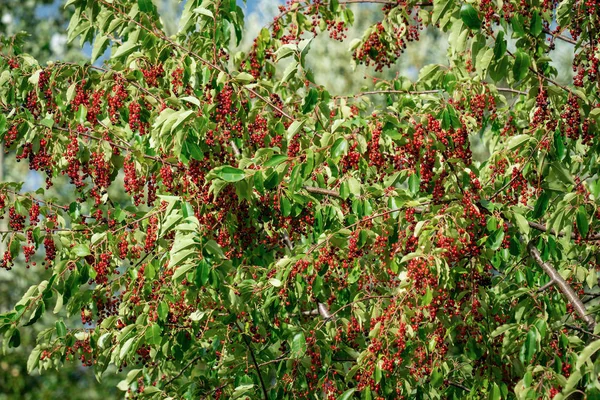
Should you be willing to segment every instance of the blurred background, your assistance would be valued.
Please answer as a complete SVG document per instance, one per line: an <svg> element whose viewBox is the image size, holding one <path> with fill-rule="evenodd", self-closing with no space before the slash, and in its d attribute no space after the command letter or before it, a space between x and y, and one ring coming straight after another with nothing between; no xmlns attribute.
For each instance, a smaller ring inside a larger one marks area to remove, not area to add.
<svg viewBox="0 0 600 400"><path fill-rule="evenodd" d="M420 67L432 63L447 64L446 50L447 46L446 35L434 29L428 29L423 32L419 42L409 44L407 50L394 66L376 74L364 67L359 67L353 72L349 44L354 38L360 38L367 27L381 19L381 10L377 5L352 5L355 19L354 25L347 33L347 40L342 43L330 39L328 34L324 34L313 40L308 61L317 83L326 86L335 95L353 94L365 87L373 88L372 78L390 79L400 75L416 80ZM15 399L83 399L118 398L123 395L114 386L123 377L109 369L104 375L101 384L96 380L92 370L75 363L67 363L58 371L46 371L42 377L37 372L29 376L26 371L26 363L39 331L54 326L54 317L50 314L32 326L21 330L22 342L20 347L0 356L0 400ZM7 36L18 35L18 43L24 52L31 54L43 65L49 60L80 61L89 60L91 52L89 44L80 49L78 39L67 44L66 28L72 12L72 8L63 9L64 0L0 0L0 35ZM22 260L17 260L14 268L10 271L0 270L0 313L9 311L31 285L49 277L49 272L38 262L36 267L26 269ZM278 5L284 1L268 0L248 0L246 4L238 0L246 15L246 34L241 44L231 52L243 51L247 52L260 29L268 25L278 13ZM5 154L0 143L0 181L25 182L23 191L33 191L44 186L44 177L28 170L27 163L17 163L13 154ZM172 0L154 0L162 17L164 27L169 35L176 32L179 17L184 1ZM572 46L557 41L556 61L555 66L559 71L559 81L571 82ZM66 199L65 194L74 193L66 187L69 182L57 180L50 194L58 198L60 204L69 204L73 199ZM68 326L78 326L82 323L76 315ZM5 220L0 220L0 230L6 229ZM106 55L95 62L101 64ZM0 243L0 255L5 243Z"/></svg>

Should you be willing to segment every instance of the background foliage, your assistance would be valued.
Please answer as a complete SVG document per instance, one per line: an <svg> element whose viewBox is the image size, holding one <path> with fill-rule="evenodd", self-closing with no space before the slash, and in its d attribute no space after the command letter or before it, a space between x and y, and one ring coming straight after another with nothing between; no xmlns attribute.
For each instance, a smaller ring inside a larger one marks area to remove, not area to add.
<svg viewBox="0 0 600 400"><path fill-rule="evenodd" d="M592 2L462 2L443 0L431 3L374 1L380 10L347 6L368 1L289 2L265 28L245 38L244 13L236 1L186 1L176 25L164 5L148 0L68 0L67 41L91 46L91 62L68 59L40 64L53 50L43 40L28 44L6 27L0 63L0 133L9 157L22 161L46 181L40 188L28 188L13 178L0 183L0 204L5 216L3 267L17 278L26 265L35 282L0 317L4 351L13 355L33 328L41 327L27 363L28 372L58 368L77 359L100 379L114 377L109 369L124 371L116 387L127 397L338 398L558 398L599 395L596 353L600 345L596 323L598 215L597 5ZM570 47L573 76L560 72L562 55L556 51L558 41ZM406 49L431 49L409 69L402 67ZM347 40L352 61L323 44ZM447 57L431 65L435 46L445 47L438 38L448 40ZM23 8L24 18L35 17L35 8ZM354 63L363 69L353 75L346 72ZM367 27L361 13L377 20Z"/></svg>

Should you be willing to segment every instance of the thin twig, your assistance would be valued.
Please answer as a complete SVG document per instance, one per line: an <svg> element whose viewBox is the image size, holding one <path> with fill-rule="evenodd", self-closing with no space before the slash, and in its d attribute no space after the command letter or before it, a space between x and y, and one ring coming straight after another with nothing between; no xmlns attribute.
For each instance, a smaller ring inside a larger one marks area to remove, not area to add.
<svg viewBox="0 0 600 400"><path fill-rule="evenodd" d="M588 335L596 339L600 339L600 336L593 333L589 331L574 325L569 324L565 324L564 326L572 330L574 330Z"/></svg>
<svg viewBox="0 0 600 400"><path fill-rule="evenodd" d="M555 282L554 280L550 280L550 281L538 289L538 293L543 292L551 287L555 284Z"/></svg>
<svg viewBox="0 0 600 400"><path fill-rule="evenodd" d="M452 381L448 381L448 384L451 386L453 386L461 389L467 392L470 392L470 389L463 385L459 383Z"/></svg>
<svg viewBox="0 0 600 400"><path fill-rule="evenodd" d="M268 393L260 369L259 365L257 362L254 352L248 339L240 326L236 320L235 323L245 343L247 348L250 353L253 363L257 372L262 389L264 396L264 400L268 400Z"/></svg>
<svg viewBox="0 0 600 400"><path fill-rule="evenodd" d="M165 384L165 387L169 385L175 380L179 378L187 369L198 361L198 360L203 357L201 355L197 356L191 360L182 368L178 374L177 374L172 378Z"/></svg>

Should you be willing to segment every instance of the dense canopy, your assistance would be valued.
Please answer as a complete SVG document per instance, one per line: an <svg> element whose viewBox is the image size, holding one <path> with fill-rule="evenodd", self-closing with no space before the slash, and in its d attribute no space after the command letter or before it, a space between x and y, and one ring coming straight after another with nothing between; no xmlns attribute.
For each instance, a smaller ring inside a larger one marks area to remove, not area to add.
<svg viewBox="0 0 600 400"><path fill-rule="evenodd" d="M0 135L5 150L46 180L42 188L26 192L22 182L0 182L0 209L4 217L2 268L31 268L30 273L50 276L30 288L10 312L0 315L4 352L20 345L20 333L46 315L55 325L42 331L27 364L30 371L51 369L73 360L91 368L100 380L110 364L128 373L118 386L127 398L312 398L343 399L536 398L599 397L598 265L599 146L600 100L598 85L600 5L593 0L466 2L443 0L428 2L379 0L288 1L274 20L259 33L248 53L234 51L244 36L244 14L235 0L185 0L176 34L167 34L152 0L68 0L64 6L74 9L67 39L92 44L91 60L79 63L55 61L42 65L23 50L21 35L0 38ZM378 3L382 19L348 44L353 62L374 72L394 68L408 46L418 48L420 36L433 29L448 40L447 63L426 65L413 82L400 70L394 79L366 79L364 91L333 96L336 88L318 84L308 64L312 39L321 34L342 42L354 18L350 3ZM557 76L555 42L572 45L574 79ZM66 203L47 193L54 186L69 199Z"/></svg>

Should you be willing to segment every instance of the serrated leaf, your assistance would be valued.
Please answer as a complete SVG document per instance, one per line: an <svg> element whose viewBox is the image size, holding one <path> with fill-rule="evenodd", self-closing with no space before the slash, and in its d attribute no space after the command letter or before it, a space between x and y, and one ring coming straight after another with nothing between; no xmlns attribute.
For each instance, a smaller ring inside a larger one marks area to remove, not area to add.
<svg viewBox="0 0 600 400"><path fill-rule="evenodd" d="M106 50L108 42L108 37L104 35L97 35L95 39L94 38L94 42L91 55L91 63L94 63L103 53Z"/></svg>
<svg viewBox="0 0 600 400"><path fill-rule="evenodd" d="M181 277L188 272L193 268L193 264L189 263L182 265L177 268L174 273L172 279L176 280ZM170 261L170 265L172 264Z"/></svg>
<svg viewBox="0 0 600 400"><path fill-rule="evenodd" d="M269 282L272 286L277 287L281 287L282 285L282 284L281 280L275 278L271 278L270 280L269 278Z"/></svg>
<svg viewBox="0 0 600 400"><path fill-rule="evenodd" d="M57 337L62 338L66 336L66 327L65 323L61 320L59 321L57 321L55 325L57 334Z"/></svg>
<svg viewBox="0 0 600 400"><path fill-rule="evenodd" d="M538 36L542 33L543 27L542 23L542 19L538 11L534 10L531 20L531 22L530 31L532 35L537 37Z"/></svg>
<svg viewBox="0 0 600 400"><path fill-rule="evenodd" d="M242 72L235 76L235 80L242 83L242 84L246 84L250 82L254 81L254 76L246 72Z"/></svg>
<svg viewBox="0 0 600 400"><path fill-rule="evenodd" d="M576 224L579 232L582 238L586 238L589 231L589 225L587 213L585 208L582 204L578 209L577 211L576 218Z"/></svg>
<svg viewBox="0 0 600 400"><path fill-rule="evenodd" d="M182 97L181 100L186 101L199 107L201 104L198 98L197 98L193 96L185 96L187 97Z"/></svg>
<svg viewBox="0 0 600 400"><path fill-rule="evenodd" d="M45 304L42 300L42 302L40 302L35 311L32 315L27 323L22 326L28 326L32 325L39 320L39 319L43 314L45 310Z"/></svg>
<svg viewBox="0 0 600 400"><path fill-rule="evenodd" d="M477 11L472 5L466 3L461 6L460 12L460 17L465 25L471 29L476 30L480 29L481 25L481 21Z"/></svg>
<svg viewBox="0 0 600 400"><path fill-rule="evenodd" d="M20 346L21 341L20 332L18 329L13 329L12 333L8 342L9 349L10 348L16 348Z"/></svg>
<svg viewBox="0 0 600 400"><path fill-rule="evenodd" d="M63 298L63 294L59 292L57 292L57 300L54 309L53 308L53 313L56 314L62 309L64 300Z"/></svg>
<svg viewBox="0 0 600 400"><path fill-rule="evenodd" d="M526 77L529 71L530 63L530 58L528 54L520 50L518 50L515 55L515 59L513 67L513 76L515 81L519 81Z"/></svg>
<svg viewBox="0 0 600 400"><path fill-rule="evenodd" d="M139 48L140 44L136 41L131 40L126 42L122 45L118 47L116 52L115 53L112 57L113 58L124 57L130 54Z"/></svg>
<svg viewBox="0 0 600 400"><path fill-rule="evenodd" d="M304 333L300 332L295 334L292 340L291 347L291 351L290 358L295 359L301 358L305 354L306 350L306 342L305 338Z"/></svg>
<svg viewBox="0 0 600 400"><path fill-rule="evenodd" d="M527 220L523 215L516 213L514 214L515 220L515 221L520 231L526 235L529 235L530 229L530 228L529 224Z"/></svg>
<svg viewBox="0 0 600 400"><path fill-rule="evenodd" d="M521 361L525 364L529 364L535 354L537 350L538 340L538 333L535 327L531 326L527 334L524 342L521 348L520 357Z"/></svg>
<svg viewBox="0 0 600 400"><path fill-rule="evenodd" d="M504 38L504 31L499 31L497 35L494 47L494 57L498 60L500 60L502 56L506 53L507 46L507 42Z"/></svg>
<svg viewBox="0 0 600 400"><path fill-rule="evenodd" d="M263 167L275 167L287 160L289 158L285 155L281 154L276 154L271 157L268 161L264 163Z"/></svg>
<svg viewBox="0 0 600 400"><path fill-rule="evenodd" d="M192 10L193 14L194 13L203 15L208 17L214 19L214 14L209 10L203 7L197 7Z"/></svg>
<svg viewBox="0 0 600 400"><path fill-rule="evenodd" d="M153 10L154 4L153 6L152 0L138 0L138 6L140 11L145 13L152 12Z"/></svg>
<svg viewBox="0 0 600 400"><path fill-rule="evenodd" d="M162 333L162 329L158 324L154 323L146 330L145 337L146 343L150 344L151 345L158 345L161 343L162 339L161 335Z"/></svg>
<svg viewBox="0 0 600 400"><path fill-rule="evenodd" d="M300 130L303 126L305 122L304 120L300 121L295 120L297 121L293 121L290 125L287 130L287 140L290 141Z"/></svg>
<svg viewBox="0 0 600 400"><path fill-rule="evenodd" d="M344 154L346 154L348 150L349 146L348 141L344 138L338 138L334 143L332 147L331 148L331 157L333 158L337 158Z"/></svg>
<svg viewBox="0 0 600 400"><path fill-rule="evenodd" d="M226 257L221 248L216 241L212 240L209 240L204 244L204 248L208 253L218 257L222 259L225 259Z"/></svg>
<svg viewBox="0 0 600 400"><path fill-rule="evenodd" d="M30 373L38 366L42 350L43 349L41 349L37 347L33 349L28 358L27 365L27 372Z"/></svg>
<svg viewBox="0 0 600 400"><path fill-rule="evenodd" d="M548 206L549 202L549 195L544 191L540 196L536 202L534 208L533 214L533 218L536 219L540 218L545 212Z"/></svg>
<svg viewBox="0 0 600 400"><path fill-rule="evenodd" d="M167 303L164 301L163 301L159 303L157 311L159 319L162 321L165 321L167 316L168 316L169 311L169 307Z"/></svg>
<svg viewBox="0 0 600 400"><path fill-rule="evenodd" d="M76 256L81 258L86 256L91 255L91 253L88 245L84 244L78 244L72 249L72 253Z"/></svg>
<svg viewBox="0 0 600 400"><path fill-rule="evenodd" d="M351 388L353 389L349 389L342 394L339 398L338 396L338 400L348 400L352 398L356 390L356 388Z"/></svg>
<svg viewBox="0 0 600 400"><path fill-rule="evenodd" d="M129 338L123 345L120 349L119 353L119 357L122 361L126 356L129 352L130 351L133 344L136 339L135 335L134 337Z"/></svg>
<svg viewBox="0 0 600 400"><path fill-rule="evenodd" d="M496 250L499 249L503 241L505 235L503 230L502 229L498 229L491 233L488 237L486 241L486 246L492 250Z"/></svg>
<svg viewBox="0 0 600 400"><path fill-rule="evenodd" d="M227 182L236 182L240 181L244 179L246 175L244 171L240 169L229 166L225 166L218 169L215 173L219 178Z"/></svg>
<svg viewBox="0 0 600 400"><path fill-rule="evenodd" d="M575 367L575 370L580 370L584 365L592 356L594 354L600 349L600 340L596 340L588 345L579 353Z"/></svg>

